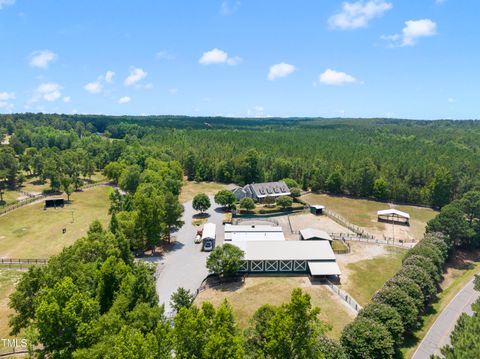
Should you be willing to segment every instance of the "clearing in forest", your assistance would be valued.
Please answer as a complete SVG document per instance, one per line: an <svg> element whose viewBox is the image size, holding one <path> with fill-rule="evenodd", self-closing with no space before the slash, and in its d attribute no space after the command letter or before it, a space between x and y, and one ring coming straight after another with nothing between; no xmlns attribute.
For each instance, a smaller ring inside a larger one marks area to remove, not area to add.
<svg viewBox="0 0 480 359"><path fill-rule="evenodd" d="M437 212L430 208L407 205L393 205L387 203L363 199L355 199L347 197L337 196L333 196L325 194L315 194L311 193L301 197L303 200L310 204L318 204L322 205L343 217L348 221L356 226L364 228L367 232L379 238L385 236L390 238L394 236L396 240L400 239L407 240L421 240L425 231L426 223L436 216ZM377 217L377 211L390 208L391 207L410 214L410 226L394 225L387 223L378 222Z"/></svg>
<svg viewBox="0 0 480 359"><path fill-rule="evenodd" d="M110 187L104 186L99 186L80 192L74 192L71 196L71 202L63 208L43 210L44 201L22 207L0 217L0 257L13 258L47 258L60 252L64 247L72 244L79 238L85 235L92 221L98 219L102 224L107 225L109 218L108 212ZM67 233L61 233L65 227Z"/></svg>

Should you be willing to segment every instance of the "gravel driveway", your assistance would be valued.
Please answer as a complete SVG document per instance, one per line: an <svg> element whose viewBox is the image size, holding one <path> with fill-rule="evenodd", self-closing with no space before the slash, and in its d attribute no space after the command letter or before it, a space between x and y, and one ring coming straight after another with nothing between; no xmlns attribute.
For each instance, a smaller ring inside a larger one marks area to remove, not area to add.
<svg viewBox="0 0 480 359"><path fill-rule="evenodd" d="M169 303L171 295L180 287L187 289L194 293L208 274L205 264L208 253L201 251L201 244L194 244L194 238L198 227L191 224L192 216L197 213L192 207L192 201L184 203L184 213L182 219L185 223L182 228L171 235L177 239L176 241L165 255L157 266L156 279L156 287L159 298L159 303L165 305L165 312L167 316L173 315L172 309ZM220 208L216 205L211 197L212 206L207 212L210 216L208 221L216 224L216 245L223 244L224 232L222 223L223 217L223 213Z"/></svg>

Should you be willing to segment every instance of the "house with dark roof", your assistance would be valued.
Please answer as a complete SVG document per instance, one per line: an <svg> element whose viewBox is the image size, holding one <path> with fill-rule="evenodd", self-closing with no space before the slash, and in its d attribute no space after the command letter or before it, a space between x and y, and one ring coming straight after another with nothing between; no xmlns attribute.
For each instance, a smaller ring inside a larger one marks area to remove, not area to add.
<svg viewBox="0 0 480 359"><path fill-rule="evenodd" d="M287 196L291 194L289 187L282 180L277 182L255 183L245 185L244 187L238 187L232 190L238 201L246 197L251 198L257 201L261 201L267 197L274 197Z"/></svg>

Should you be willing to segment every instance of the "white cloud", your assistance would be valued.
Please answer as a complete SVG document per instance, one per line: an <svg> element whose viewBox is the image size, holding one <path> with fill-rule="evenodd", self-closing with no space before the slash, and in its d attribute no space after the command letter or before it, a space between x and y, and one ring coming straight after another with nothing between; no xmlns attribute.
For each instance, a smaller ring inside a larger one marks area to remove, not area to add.
<svg viewBox="0 0 480 359"><path fill-rule="evenodd" d="M169 91L169 93L173 95L178 93L178 88L171 88L167 91Z"/></svg>
<svg viewBox="0 0 480 359"><path fill-rule="evenodd" d="M175 58L175 54L170 51L166 50L163 50L156 53L156 57L159 59L166 60L174 60Z"/></svg>
<svg viewBox="0 0 480 359"><path fill-rule="evenodd" d="M63 87L56 83L42 83L35 89L33 97L30 101L32 102L36 102L40 100L44 100L50 102L58 100L61 96L61 91Z"/></svg>
<svg viewBox="0 0 480 359"><path fill-rule="evenodd" d="M0 10L4 8L5 7L12 5L15 3L15 0L0 0Z"/></svg>
<svg viewBox="0 0 480 359"><path fill-rule="evenodd" d="M383 35L380 37L384 40L389 41L391 47L414 46L419 38L426 37L430 37L436 35L437 31L437 24L429 19L422 19L418 20L410 20L405 22L405 26L402 30L402 34L387 35Z"/></svg>
<svg viewBox="0 0 480 359"><path fill-rule="evenodd" d="M39 68L44 69L48 68L49 64L53 61L55 61L58 57L55 53L49 50L41 50L37 51L34 51L34 52L30 54L30 66Z"/></svg>
<svg viewBox="0 0 480 359"><path fill-rule="evenodd" d="M334 85L338 86L350 83L354 83L358 81L352 76L344 72L340 72L330 69L328 69L322 73L319 77L319 82L324 84L327 85Z"/></svg>
<svg viewBox="0 0 480 359"><path fill-rule="evenodd" d="M456 99L451 97L450 98L449 97L447 101L450 103L452 103L456 102Z"/></svg>
<svg viewBox="0 0 480 359"><path fill-rule="evenodd" d="M146 77L148 73L143 70L144 69L138 68L132 68L130 72L130 75L126 78L124 82L125 86L130 86L135 84L140 81Z"/></svg>
<svg viewBox="0 0 480 359"><path fill-rule="evenodd" d="M92 94L100 93L102 91L103 87L99 80L94 82L92 82L88 83L82 87L86 90L86 91Z"/></svg>
<svg viewBox="0 0 480 359"><path fill-rule="evenodd" d="M242 60L239 56L229 57L228 53L224 51L217 48L211 50L203 53L203 54L199 60L199 63L203 65L219 64L226 63L229 65L235 65L239 64Z"/></svg>
<svg viewBox="0 0 480 359"><path fill-rule="evenodd" d="M247 110L247 116L252 117L264 117L264 107L260 105L257 105L252 108Z"/></svg>
<svg viewBox="0 0 480 359"><path fill-rule="evenodd" d="M382 0L372 0L367 2L363 1L351 2L353 3L345 2L343 3L341 12L330 17L328 21L330 26L335 29L347 30L348 29L354 29L366 27L371 20L382 15L393 7L392 4Z"/></svg>
<svg viewBox="0 0 480 359"><path fill-rule="evenodd" d="M267 76L269 80L274 80L274 79L283 77L287 76L292 73L296 70L295 66L287 63L281 63L270 66L269 72Z"/></svg>
<svg viewBox="0 0 480 359"><path fill-rule="evenodd" d="M125 104L130 102L131 100L132 99L128 96L124 96L122 97L118 100L119 105L120 104Z"/></svg>
<svg viewBox="0 0 480 359"><path fill-rule="evenodd" d="M226 16L231 15L238 10L241 4L242 3L238 0L224 0L223 2L222 0L220 11L221 15Z"/></svg>
<svg viewBox="0 0 480 359"><path fill-rule="evenodd" d="M435 4L438 5L442 4L446 2L446 0L435 0Z"/></svg>
<svg viewBox="0 0 480 359"><path fill-rule="evenodd" d="M4 109L8 111L10 111L12 110L14 106L13 105L10 101L15 99L15 93L11 92L10 93L6 92L0 92L0 109Z"/></svg>
<svg viewBox="0 0 480 359"><path fill-rule="evenodd" d="M64 103L69 103L71 101L71 97L69 96L64 96L66 97L62 97L64 98L62 99Z"/></svg>
<svg viewBox="0 0 480 359"><path fill-rule="evenodd" d="M112 83L113 81L113 77L115 76L115 72L114 72L110 70L108 70L105 75L104 77L106 82L108 83Z"/></svg>

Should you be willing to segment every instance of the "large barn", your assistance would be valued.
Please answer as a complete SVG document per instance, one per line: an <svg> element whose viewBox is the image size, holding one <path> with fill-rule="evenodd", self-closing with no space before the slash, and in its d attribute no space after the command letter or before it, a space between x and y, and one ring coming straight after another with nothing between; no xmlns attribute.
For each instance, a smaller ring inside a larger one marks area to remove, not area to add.
<svg viewBox="0 0 480 359"><path fill-rule="evenodd" d="M335 255L328 241L267 241L258 240L254 241L232 241L232 243L244 251L244 259L240 272L257 273L308 273L314 276L339 276L341 272L336 261Z"/></svg>

